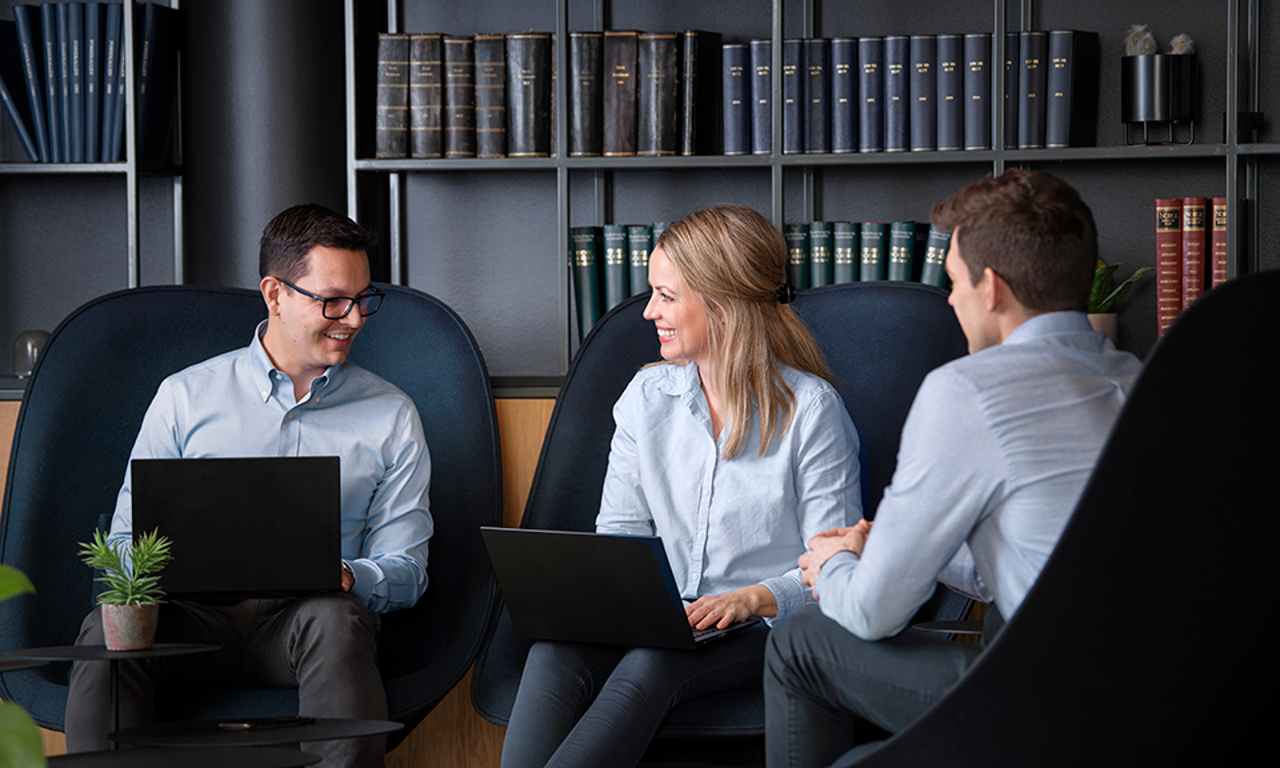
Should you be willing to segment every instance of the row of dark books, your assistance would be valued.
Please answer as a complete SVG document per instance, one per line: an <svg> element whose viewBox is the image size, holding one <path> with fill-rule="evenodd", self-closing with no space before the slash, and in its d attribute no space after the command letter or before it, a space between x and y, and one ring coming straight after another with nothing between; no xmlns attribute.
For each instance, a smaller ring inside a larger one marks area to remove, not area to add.
<svg viewBox="0 0 1280 768"><path fill-rule="evenodd" d="M788 279L798 290L851 282L888 280L921 282L943 288L949 288L944 264L950 241L950 234L924 223L911 221L881 222L815 221L807 223L784 225L783 234L788 250Z"/></svg>
<svg viewBox="0 0 1280 768"><path fill-rule="evenodd" d="M783 154L922 151L986 150L992 148L990 34L925 34L783 40L782 110ZM1006 38L1006 145L1019 148L1083 146L1094 144L1097 100L1098 34L1056 29L1050 32L1013 32ZM723 50L724 154L769 154L772 150L772 41L758 38L747 44L726 44Z"/></svg>
<svg viewBox="0 0 1280 768"><path fill-rule="evenodd" d="M1156 242L1157 314L1158 334L1162 335L1182 311L1207 290L1227 281L1227 201L1225 197L1186 197L1155 200L1156 216Z"/></svg>
<svg viewBox="0 0 1280 768"><path fill-rule="evenodd" d="M916 221L882 222L818 221L784 225L783 233L788 252L788 280L797 290L861 281L894 280L921 282L943 288L950 288L943 266L950 242L950 234ZM570 257L581 340L600 317L629 297L648 292L648 255L669 222L660 222L649 225L618 225L573 227L570 231L571 252Z"/></svg>
<svg viewBox="0 0 1280 768"><path fill-rule="evenodd" d="M14 6L14 22L0 22L0 100L19 141L32 162L65 163L122 161L127 87L125 83L123 5L116 3L70 2ZM149 3L138 13L138 55L136 60L139 160L161 164L169 157L177 77L178 31L176 10Z"/></svg>
<svg viewBox="0 0 1280 768"><path fill-rule="evenodd" d="M381 34L379 40L377 82L376 157L381 159L416 158L459 158L548 157L552 150L552 34L527 31L523 33L458 36L435 33Z"/></svg>
<svg viewBox="0 0 1280 768"><path fill-rule="evenodd" d="M380 34L377 82L376 158L459 158L546 157L554 155L552 41L551 33L527 32L502 35ZM569 155L574 156L606 156L700 154L719 154L718 91L718 78L697 78L700 66L718 71L719 37L711 32L649 33L621 30L569 33Z"/></svg>

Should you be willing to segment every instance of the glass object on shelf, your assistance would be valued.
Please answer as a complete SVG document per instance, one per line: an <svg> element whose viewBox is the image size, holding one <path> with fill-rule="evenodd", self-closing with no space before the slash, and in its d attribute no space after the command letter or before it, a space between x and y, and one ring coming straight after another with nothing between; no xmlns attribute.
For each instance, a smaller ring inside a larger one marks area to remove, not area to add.
<svg viewBox="0 0 1280 768"><path fill-rule="evenodd" d="M28 330L19 334L15 341L13 360L13 373L15 377L24 379L30 376L34 368L39 355L50 335L48 332L40 330Z"/></svg>

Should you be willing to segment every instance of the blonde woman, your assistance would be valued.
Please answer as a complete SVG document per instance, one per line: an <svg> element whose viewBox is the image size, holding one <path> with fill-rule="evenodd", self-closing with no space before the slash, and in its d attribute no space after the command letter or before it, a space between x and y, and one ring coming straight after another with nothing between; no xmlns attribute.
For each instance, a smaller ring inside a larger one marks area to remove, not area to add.
<svg viewBox="0 0 1280 768"><path fill-rule="evenodd" d="M721 206L689 214L664 232L651 256L648 275L653 292L643 317L654 322L664 360L640 370L614 407L615 429L597 524L598 533L660 535L693 628L724 627L755 615L766 622L696 651L679 651L539 641L530 652L504 743L503 767L635 765L668 711L680 701L718 691L759 687L768 626L795 613L810 597L796 564L810 536L861 519L857 436L815 341L788 305L795 293L785 282L786 248L777 228L755 211L738 206Z"/></svg>

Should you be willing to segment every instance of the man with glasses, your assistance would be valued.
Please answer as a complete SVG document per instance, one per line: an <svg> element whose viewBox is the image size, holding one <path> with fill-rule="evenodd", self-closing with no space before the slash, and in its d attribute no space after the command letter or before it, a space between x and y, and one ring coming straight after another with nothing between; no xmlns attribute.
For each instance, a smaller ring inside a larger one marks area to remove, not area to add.
<svg viewBox="0 0 1280 768"><path fill-rule="evenodd" d="M285 209L266 226L260 245L260 287L268 312L247 346L177 372L162 383L144 418L131 458L337 455L341 458L342 527L341 591L284 600L247 600L225 605L175 601L162 607L158 640L218 643L226 653L160 663L120 662L120 726L125 727L153 722L156 685L298 687L300 715L331 718L386 719L386 700L376 662L376 614L413 606L425 590L428 540L434 527L427 507L430 464L421 423L413 401L393 385L347 361L353 341L384 297L371 283L367 252L375 235L344 216L315 204ZM110 685L106 663L88 663L73 667L66 721L69 752L107 748ZM308 744L308 750L323 753L323 765L381 765L384 737ZM111 526L111 541L128 541L132 534L131 478L127 469ZM101 620L97 609L85 619L77 644L102 645Z"/></svg>

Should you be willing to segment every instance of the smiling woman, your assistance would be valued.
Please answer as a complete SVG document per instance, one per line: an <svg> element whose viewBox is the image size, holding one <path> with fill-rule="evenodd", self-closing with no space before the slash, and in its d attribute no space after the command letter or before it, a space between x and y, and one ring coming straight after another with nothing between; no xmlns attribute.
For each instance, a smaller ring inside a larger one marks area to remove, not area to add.
<svg viewBox="0 0 1280 768"><path fill-rule="evenodd" d="M809 537L861 519L857 435L814 341L787 303L794 294L785 285L785 246L779 232L755 210L724 205L690 214L665 231L649 260L649 279L654 290L643 315L655 324L664 360L640 370L614 407L615 428L596 527L603 534L660 536L693 628L723 627L754 616L767 621L695 652L539 642L529 655L504 740L503 766L634 766L670 707L686 699L719 691L759 687L770 620L789 617L809 599L796 565Z"/></svg>

